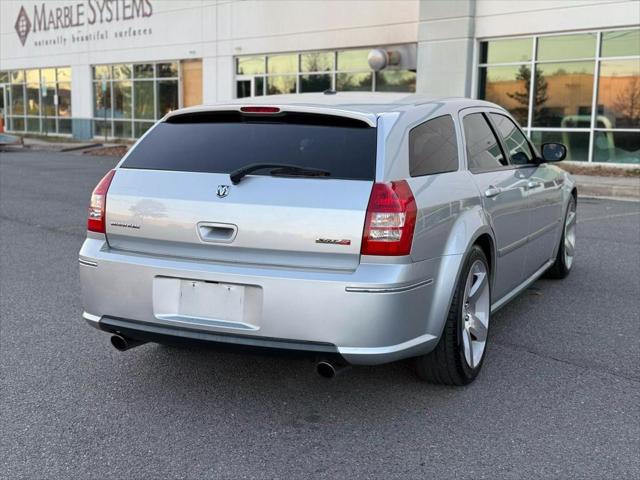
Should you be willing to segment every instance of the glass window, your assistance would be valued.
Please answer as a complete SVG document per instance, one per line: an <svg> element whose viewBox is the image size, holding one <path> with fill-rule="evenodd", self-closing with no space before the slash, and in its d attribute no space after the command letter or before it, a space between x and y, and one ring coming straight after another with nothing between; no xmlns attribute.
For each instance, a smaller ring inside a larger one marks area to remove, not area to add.
<svg viewBox="0 0 640 480"><path fill-rule="evenodd" d="M11 74L11 83L24 83L24 71L22 70L18 70L16 71L12 71Z"/></svg>
<svg viewBox="0 0 640 480"><path fill-rule="evenodd" d="M134 69L133 73L135 78L154 78L154 64L137 64L133 66Z"/></svg>
<svg viewBox="0 0 640 480"><path fill-rule="evenodd" d="M94 136L111 137L112 135L111 121L109 120L105 121L101 120L94 120Z"/></svg>
<svg viewBox="0 0 640 480"><path fill-rule="evenodd" d="M40 70L41 80L39 80L43 83L55 83L56 81L56 70L52 68L48 68L50 69L44 69Z"/></svg>
<svg viewBox="0 0 640 480"><path fill-rule="evenodd" d="M108 65L99 65L94 67L94 79L107 79L111 78L111 67Z"/></svg>
<svg viewBox="0 0 640 480"><path fill-rule="evenodd" d="M65 68L57 68L57 81L71 82L71 68L67 67L63 67Z"/></svg>
<svg viewBox="0 0 640 480"><path fill-rule="evenodd" d="M8 83L9 81L9 72L5 71L0 71L0 83Z"/></svg>
<svg viewBox="0 0 640 480"><path fill-rule="evenodd" d="M46 117L41 118L42 132L47 133L56 133L56 119L54 118Z"/></svg>
<svg viewBox="0 0 640 480"><path fill-rule="evenodd" d="M416 73L410 71L390 70L387 70L376 73L376 91L385 92L415 92L416 86Z"/></svg>
<svg viewBox="0 0 640 480"><path fill-rule="evenodd" d="M158 91L157 96L158 103L157 112L158 118L162 118L166 114L179 108L178 87L178 80L165 80L157 82L157 87Z"/></svg>
<svg viewBox="0 0 640 480"><path fill-rule="evenodd" d="M296 93L296 76L272 76L267 78L267 95L277 94L281 94Z"/></svg>
<svg viewBox="0 0 640 480"><path fill-rule="evenodd" d="M336 80L336 91L372 91L372 73L366 73L338 73Z"/></svg>
<svg viewBox="0 0 640 480"><path fill-rule="evenodd" d="M135 122L134 125L134 136L137 138L141 137L147 130L153 126L153 122Z"/></svg>
<svg viewBox="0 0 640 480"><path fill-rule="evenodd" d="M58 83L58 115L64 117L71 117L71 84L67 82Z"/></svg>
<svg viewBox="0 0 640 480"><path fill-rule="evenodd" d="M511 119L504 115L490 113L490 116L502 138L509 154L510 163L516 165L525 165L533 162L534 155L525 136L521 131L514 123Z"/></svg>
<svg viewBox="0 0 640 480"><path fill-rule="evenodd" d="M42 90L42 106L43 114L47 116L56 116L56 110L54 101L56 92L55 84L50 84L45 86Z"/></svg>
<svg viewBox="0 0 640 480"><path fill-rule="evenodd" d="M640 59L629 59L627 60L614 60L602 61L600 67L600 75L598 87L598 123L603 122L605 128L640 128Z"/></svg>
<svg viewBox="0 0 640 480"><path fill-rule="evenodd" d="M24 131L25 129L25 125L24 118L22 117L13 117L12 122L12 130L17 131Z"/></svg>
<svg viewBox="0 0 640 480"><path fill-rule="evenodd" d="M540 61L589 58L595 57L596 51L596 39L597 37L595 33L586 33L588 34L565 35L542 37L538 38L538 46L537 59Z"/></svg>
<svg viewBox="0 0 640 480"><path fill-rule="evenodd" d="M298 70L298 56L295 54L289 54L287 55L276 55L267 57L267 73L296 73Z"/></svg>
<svg viewBox="0 0 640 480"><path fill-rule="evenodd" d="M159 63L156 65L157 69L157 77L170 78L172 77L177 78L178 76L178 66L177 62L172 62L168 63Z"/></svg>
<svg viewBox="0 0 640 480"><path fill-rule="evenodd" d="M245 98L251 96L251 80L240 80L236 82L236 98Z"/></svg>
<svg viewBox="0 0 640 480"><path fill-rule="evenodd" d="M368 62L368 57L369 49L360 49L356 50L347 50L338 52L338 70L344 71L345 70L370 70Z"/></svg>
<svg viewBox="0 0 640 480"><path fill-rule="evenodd" d="M636 29L622 31L606 32L602 33L602 44L601 57L640 55L640 28Z"/></svg>
<svg viewBox="0 0 640 480"><path fill-rule="evenodd" d="M498 141L486 120L482 114L477 113L465 116L463 122L467 154L468 168L472 171L479 171L495 169L507 164Z"/></svg>
<svg viewBox="0 0 640 480"><path fill-rule="evenodd" d="M114 131L113 136L117 138L132 138L132 125L131 121L114 121L113 127Z"/></svg>
<svg viewBox="0 0 640 480"><path fill-rule="evenodd" d="M112 75L114 79L119 80L125 80L131 78L131 66L127 64L112 65Z"/></svg>
<svg viewBox="0 0 640 480"><path fill-rule="evenodd" d="M527 125L528 119L528 110L530 91L530 84L531 70L530 65L522 65L520 66L505 66L483 67L480 70L478 86L479 87L478 98L486 100L498 104L510 112L517 120L522 125Z"/></svg>
<svg viewBox="0 0 640 480"><path fill-rule="evenodd" d="M264 77L258 76L254 78L254 82L255 96L263 96L264 94L264 88L265 84Z"/></svg>
<svg viewBox="0 0 640 480"><path fill-rule="evenodd" d="M426 122L412 129L409 134L409 145L410 175L413 177L432 174L454 171L458 170L458 154L456 133L453 119L448 114Z"/></svg>
<svg viewBox="0 0 640 480"><path fill-rule="evenodd" d="M40 102L39 95L40 97L39 84L37 83L30 83L26 85L26 99L27 115L39 115L40 109Z"/></svg>
<svg viewBox="0 0 640 480"><path fill-rule="evenodd" d="M331 178L362 180L373 180L375 176L377 130L360 121L342 118L330 122L325 116L291 114L275 117L256 117L250 122L245 122L240 114L228 113L197 117L186 115L174 117L171 122L159 123L131 152L123 164L123 168L133 168L226 173L253 162L282 163L285 158L286 163L305 168L317 168L327 170L331 173Z"/></svg>
<svg viewBox="0 0 640 480"><path fill-rule="evenodd" d="M236 60L236 73L239 75L265 74L265 58L262 56L253 56L251 57L238 57Z"/></svg>
<svg viewBox="0 0 640 480"><path fill-rule="evenodd" d="M154 83L151 81L136 81L134 84L134 118L139 119L154 119Z"/></svg>
<svg viewBox="0 0 640 480"><path fill-rule="evenodd" d="M27 118L27 131L36 133L40 132L40 118Z"/></svg>
<svg viewBox="0 0 640 480"><path fill-rule="evenodd" d="M545 131L533 131L531 134L532 143L540 150L543 143L561 143L567 147L567 155L566 160L577 161L587 161L590 136L590 132Z"/></svg>
<svg viewBox="0 0 640 480"><path fill-rule="evenodd" d="M38 70L27 70L26 73L26 82L29 83L34 84L38 84L40 81L40 71Z"/></svg>
<svg viewBox="0 0 640 480"><path fill-rule="evenodd" d="M108 82L94 82L94 116L99 117L104 117L111 118L111 93L110 86ZM106 85L106 89L102 88Z"/></svg>
<svg viewBox="0 0 640 480"><path fill-rule="evenodd" d="M578 122L587 121L587 127L590 122L593 86L593 75L595 62L568 62L564 63L540 64L536 67L541 71L536 76L533 126L562 127L575 127Z"/></svg>
<svg viewBox="0 0 640 480"><path fill-rule="evenodd" d="M334 52L312 52L301 54L301 72L321 72L334 70Z"/></svg>
<svg viewBox="0 0 640 480"><path fill-rule="evenodd" d="M494 40L481 43L480 52L480 63L507 63L527 61L531 60L533 45L533 38L521 38L517 39Z"/></svg>
<svg viewBox="0 0 640 480"><path fill-rule="evenodd" d="M640 132L602 131L594 131L593 160L597 162L636 163L640 163Z"/></svg>
<svg viewBox="0 0 640 480"><path fill-rule="evenodd" d="M58 119L58 133L63 134L71 134L72 132L72 121L68 119Z"/></svg>
<svg viewBox="0 0 640 480"><path fill-rule="evenodd" d="M11 111L12 115L24 115L25 111L24 85L11 85Z"/></svg>
<svg viewBox="0 0 640 480"><path fill-rule="evenodd" d="M321 74L317 75L300 75L300 93L313 92L322 92L326 90L331 89L331 74Z"/></svg>
<svg viewBox="0 0 640 480"><path fill-rule="evenodd" d="M113 114L114 118L131 118L132 112L132 88L131 81L113 81Z"/></svg>

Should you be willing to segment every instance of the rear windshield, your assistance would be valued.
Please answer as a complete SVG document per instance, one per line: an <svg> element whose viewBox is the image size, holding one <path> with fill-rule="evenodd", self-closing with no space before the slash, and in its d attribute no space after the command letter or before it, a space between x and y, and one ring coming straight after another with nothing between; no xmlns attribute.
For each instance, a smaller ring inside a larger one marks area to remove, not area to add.
<svg viewBox="0 0 640 480"><path fill-rule="evenodd" d="M177 116L157 125L133 150L121 167L126 168L215 173L228 173L252 163L284 163L300 167L328 170L331 178L346 179L371 180L375 178L376 140L376 129L361 121L335 116L293 113L270 116L255 116L243 115L237 112L218 112Z"/></svg>

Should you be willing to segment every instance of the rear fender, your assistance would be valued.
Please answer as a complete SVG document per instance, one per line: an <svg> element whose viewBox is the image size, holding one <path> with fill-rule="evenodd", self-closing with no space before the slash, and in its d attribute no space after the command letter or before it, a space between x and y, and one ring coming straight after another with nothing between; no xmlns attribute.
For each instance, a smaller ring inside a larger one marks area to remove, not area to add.
<svg viewBox="0 0 640 480"><path fill-rule="evenodd" d="M435 278L433 301L430 306L428 332L439 337L442 333L459 279L466 259L475 243L481 235L487 234L491 240L491 272L495 267L495 241L493 232L481 207L477 206L466 211L460 215L450 232L445 253L441 258Z"/></svg>

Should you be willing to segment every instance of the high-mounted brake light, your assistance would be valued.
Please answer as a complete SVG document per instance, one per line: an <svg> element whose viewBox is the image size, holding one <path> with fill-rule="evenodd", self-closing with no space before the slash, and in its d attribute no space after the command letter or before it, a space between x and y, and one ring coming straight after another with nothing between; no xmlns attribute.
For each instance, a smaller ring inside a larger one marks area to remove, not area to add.
<svg viewBox="0 0 640 480"><path fill-rule="evenodd" d="M361 254L366 255L399 256L410 254L415 227L417 212L415 200L407 181L403 180L389 183L375 183L372 190L367 210L365 226L361 250Z"/></svg>
<svg viewBox="0 0 640 480"><path fill-rule="evenodd" d="M88 212L88 220L87 229L90 231L100 233L106 233L105 217L106 211L106 199L107 193L116 170L111 170L102 178L93 191Z"/></svg>
<svg viewBox="0 0 640 480"><path fill-rule="evenodd" d="M266 106L245 106L247 107L242 107L240 108L241 112L246 113L278 113L280 112L280 108L276 107Z"/></svg>

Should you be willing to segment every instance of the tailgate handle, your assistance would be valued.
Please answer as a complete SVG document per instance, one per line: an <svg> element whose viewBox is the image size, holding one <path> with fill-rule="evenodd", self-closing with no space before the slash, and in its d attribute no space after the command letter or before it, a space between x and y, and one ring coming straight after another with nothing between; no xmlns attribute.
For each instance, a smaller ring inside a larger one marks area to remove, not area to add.
<svg viewBox="0 0 640 480"><path fill-rule="evenodd" d="M232 224L201 222L197 225L199 237L203 242L222 243L232 243L237 234L237 226Z"/></svg>

